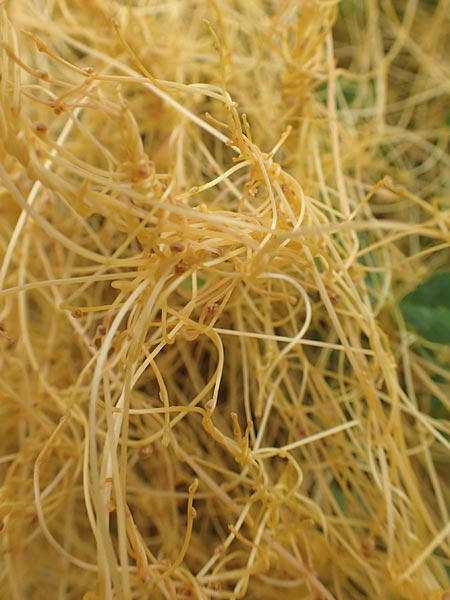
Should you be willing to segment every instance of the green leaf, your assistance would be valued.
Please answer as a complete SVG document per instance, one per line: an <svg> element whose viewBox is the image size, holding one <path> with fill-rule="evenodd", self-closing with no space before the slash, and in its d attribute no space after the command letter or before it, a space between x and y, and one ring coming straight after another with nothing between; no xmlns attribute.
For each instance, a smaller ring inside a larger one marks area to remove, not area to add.
<svg viewBox="0 0 450 600"><path fill-rule="evenodd" d="M181 283L181 288L185 291L191 292L193 288L192 287L192 278L190 277L186 279ZM197 278L197 288L200 289L205 285L206 281L203 277L199 276Z"/></svg>
<svg viewBox="0 0 450 600"><path fill-rule="evenodd" d="M341 87L343 95L347 104L348 105L352 104L357 96L358 92L358 86L357 82L349 80L343 83Z"/></svg>
<svg viewBox="0 0 450 600"><path fill-rule="evenodd" d="M432 395L430 401L430 407L429 412L430 416L436 419L448 419L449 415L449 411L448 411L446 406L443 404L441 400L434 395Z"/></svg>
<svg viewBox="0 0 450 600"><path fill-rule="evenodd" d="M450 344L450 271L436 274L419 286L412 292L406 295L400 302L400 309L407 325L411 328L420 336L431 342L442 344Z"/></svg>
<svg viewBox="0 0 450 600"><path fill-rule="evenodd" d="M340 15L344 17L352 15L358 12L358 2L355 1L357 0L343 0L343 1L339 3L339 11Z"/></svg>

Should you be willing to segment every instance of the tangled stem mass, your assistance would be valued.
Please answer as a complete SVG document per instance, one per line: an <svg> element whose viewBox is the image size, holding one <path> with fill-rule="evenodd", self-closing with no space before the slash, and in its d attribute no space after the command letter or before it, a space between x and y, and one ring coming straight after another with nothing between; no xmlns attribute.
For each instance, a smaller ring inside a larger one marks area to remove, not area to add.
<svg viewBox="0 0 450 600"><path fill-rule="evenodd" d="M19 599L272 599L281 591L286 599L446 599L450 585L449 466L450 447L448 347L422 341L406 329L397 302L429 273L449 265L450 220L448 139L449 7L447 0L368 1L292 0L128 0L13 0L1 3L0 64L0 358L1 364L0 597Z"/></svg>

